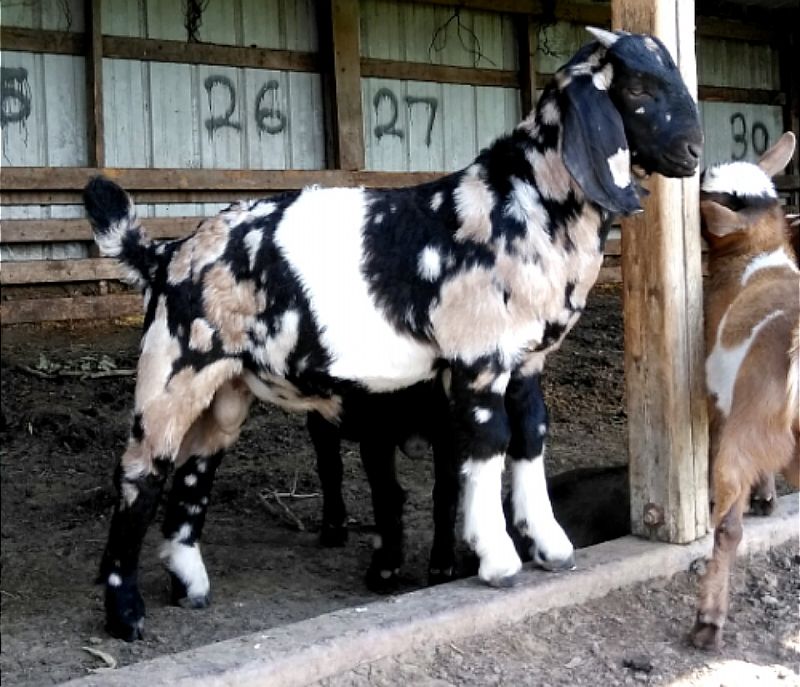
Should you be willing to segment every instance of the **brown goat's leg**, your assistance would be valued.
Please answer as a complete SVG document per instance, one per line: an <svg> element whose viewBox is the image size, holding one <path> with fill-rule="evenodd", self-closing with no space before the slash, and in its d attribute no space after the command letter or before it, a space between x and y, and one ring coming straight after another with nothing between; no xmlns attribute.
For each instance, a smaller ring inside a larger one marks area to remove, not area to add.
<svg viewBox="0 0 800 687"><path fill-rule="evenodd" d="M750 513L755 515L768 516L774 511L777 495L774 474L768 473L761 478L753 488L750 497Z"/></svg>
<svg viewBox="0 0 800 687"><path fill-rule="evenodd" d="M742 537L742 517L747 494L740 489L721 489L717 487L715 497L716 506L713 553L705 574L701 580L696 621L691 632L691 639L696 647L704 649L716 649L720 647L722 630L727 616L729 597L729 586L730 570L735 558L736 550ZM716 513L725 513L721 518L716 517Z"/></svg>

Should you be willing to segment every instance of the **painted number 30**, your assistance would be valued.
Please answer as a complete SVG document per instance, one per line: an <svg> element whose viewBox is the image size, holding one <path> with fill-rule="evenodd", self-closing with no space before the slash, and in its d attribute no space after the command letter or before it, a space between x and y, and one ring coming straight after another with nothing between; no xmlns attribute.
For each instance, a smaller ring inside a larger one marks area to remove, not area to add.
<svg viewBox="0 0 800 687"><path fill-rule="evenodd" d="M769 147L769 134L765 125L760 122L753 123L748 136L748 126L745 117L742 113L738 112L731 115L730 119L733 145L732 156L734 160L742 160L746 158L751 147L754 154L758 156L762 155Z"/></svg>

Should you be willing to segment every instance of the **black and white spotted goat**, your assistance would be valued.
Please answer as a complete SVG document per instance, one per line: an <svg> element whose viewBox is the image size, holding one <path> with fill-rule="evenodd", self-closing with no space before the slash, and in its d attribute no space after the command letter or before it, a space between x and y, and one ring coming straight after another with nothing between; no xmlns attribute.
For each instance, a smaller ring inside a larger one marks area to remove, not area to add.
<svg viewBox="0 0 800 687"><path fill-rule="evenodd" d="M158 243L148 241L127 195L111 181L95 177L85 189L85 203L102 253L120 258L144 289L146 310L131 435L115 476L119 494L101 567L109 632L130 640L142 635L144 604L137 587L138 554L170 466L178 465L166 512L164 558L172 574L174 598L197 607L207 604L209 584L198 546L211 480L224 449L235 440L253 397L336 419L341 393L353 387L383 393L432 377L443 364L449 369L449 401L456 449L462 461L464 536L480 558L479 577L493 585L506 585L522 565L504 526L500 482L507 451L512 457L513 517L520 530L531 533L549 561L570 564L572 545L550 514L540 451L542 432L529 411L542 401L536 380L548 352L556 348L578 318L601 264L603 239L614 214L639 212L639 193L630 166L675 177L690 176L696 169L702 138L696 106L666 48L654 37L591 29L597 41L581 49L547 86L536 108L511 134L496 141L465 169L428 184L405 189L311 188L253 202L242 202L203 222L189 239Z"/></svg>

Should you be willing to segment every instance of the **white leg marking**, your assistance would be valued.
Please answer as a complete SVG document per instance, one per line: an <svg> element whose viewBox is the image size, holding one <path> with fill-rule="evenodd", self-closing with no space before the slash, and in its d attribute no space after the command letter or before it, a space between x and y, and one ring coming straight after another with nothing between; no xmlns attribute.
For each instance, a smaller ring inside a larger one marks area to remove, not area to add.
<svg viewBox="0 0 800 687"><path fill-rule="evenodd" d="M501 498L501 477L504 466L505 456L500 454L486 460L467 459L462 470L464 477L463 507L464 513L464 538L480 558L479 575L481 579L490 583L499 583L517 573L522 566L513 544L506 531Z"/></svg>
<svg viewBox="0 0 800 687"><path fill-rule="evenodd" d="M170 538L163 543L160 553L160 557L171 572L178 576L187 588L187 595L193 599L206 597L210 589L210 584L198 544L188 545Z"/></svg>
<svg viewBox="0 0 800 687"><path fill-rule="evenodd" d="M544 467L544 457L540 455L531 460L523 459L514 461L512 469L512 497L514 522L523 533L531 537L535 543L534 559L537 564L550 568L572 567L573 547L569 539L554 517L547 489Z"/></svg>

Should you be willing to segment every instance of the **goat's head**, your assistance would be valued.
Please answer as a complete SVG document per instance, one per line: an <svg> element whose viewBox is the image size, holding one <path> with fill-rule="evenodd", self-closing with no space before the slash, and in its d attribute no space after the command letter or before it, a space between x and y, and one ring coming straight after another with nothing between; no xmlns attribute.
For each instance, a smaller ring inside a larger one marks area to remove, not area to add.
<svg viewBox="0 0 800 687"><path fill-rule="evenodd" d="M654 172L670 177L690 177L698 166L703 138L697 107L668 51L658 39L651 36L589 28L598 41L584 47L556 74L556 85L563 95L564 123L563 146L564 160L570 172L590 199L610 211L628 214L641 210L637 186L630 176L631 163L647 174Z"/></svg>
<svg viewBox="0 0 800 687"><path fill-rule="evenodd" d="M757 164L746 162L733 162L714 165L704 172L701 184L700 204L702 233L713 252L729 251L740 245L743 250L766 249L785 242L787 224L771 177L782 171L791 159L795 149L795 135L787 131L761 158Z"/></svg>

